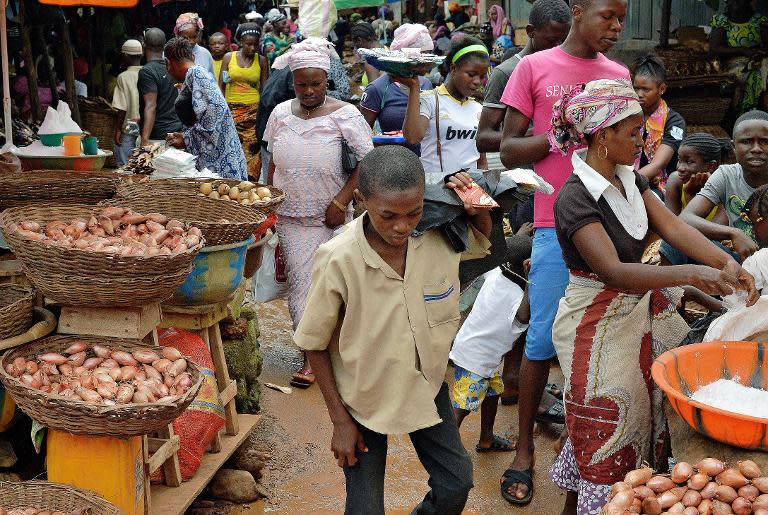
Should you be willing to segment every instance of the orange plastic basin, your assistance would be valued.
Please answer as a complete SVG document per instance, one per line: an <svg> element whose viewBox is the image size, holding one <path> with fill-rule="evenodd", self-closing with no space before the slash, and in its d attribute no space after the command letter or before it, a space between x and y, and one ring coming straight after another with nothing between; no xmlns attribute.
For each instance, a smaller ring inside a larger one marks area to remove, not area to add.
<svg viewBox="0 0 768 515"><path fill-rule="evenodd" d="M699 388L722 378L736 380L744 385L768 390L768 356L765 343L739 342L708 342L689 345L665 352L652 364L652 376L657 385L663 390L674 409L693 429L706 436L721 442L747 449L768 450L768 420L729 412L693 401L689 396Z"/></svg>

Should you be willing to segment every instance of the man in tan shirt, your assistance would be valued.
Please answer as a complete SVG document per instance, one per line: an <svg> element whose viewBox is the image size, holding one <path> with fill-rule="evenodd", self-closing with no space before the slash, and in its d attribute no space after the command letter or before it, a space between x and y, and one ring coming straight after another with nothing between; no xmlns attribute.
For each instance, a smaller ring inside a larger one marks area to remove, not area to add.
<svg viewBox="0 0 768 515"><path fill-rule="evenodd" d="M112 106L118 110L115 132L115 155L118 166L124 165L135 146L139 131L138 121L140 117L139 110L138 74L141 67L140 63L143 52L142 44L138 40L130 39L122 45L122 52L129 65L127 69L118 76L113 96Z"/></svg>
<svg viewBox="0 0 768 515"><path fill-rule="evenodd" d="M334 425L331 449L345 473L347 490L346 513L384 514L383 488L388 434L408 433L430 478L431 490L413 513L426 514L461 514L472 485L472 463L462 445L444 379L451 345L459 326L459 261L467 256L478 257L487 254L491 222L489 212L464 205L471 222L471 247L466 254L456 253L439 231L430 231L419 237L411 236L423 212L424 172L418 157L404 147L388 146L374 149L360 162L357 198L367 212L349 224L344 232L317 250L307 306L294 336L297 345L306 351ZM468 174L460 173L450 177L449 187L464 189L472 183Z"/></svg>

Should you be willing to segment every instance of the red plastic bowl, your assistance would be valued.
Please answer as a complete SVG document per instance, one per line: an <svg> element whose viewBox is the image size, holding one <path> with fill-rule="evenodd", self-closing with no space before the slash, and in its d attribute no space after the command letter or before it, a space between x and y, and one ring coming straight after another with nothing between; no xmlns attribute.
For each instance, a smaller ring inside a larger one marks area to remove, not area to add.
<svg viewBox="0 0 768 515"><path fill-rule="evenodd" d="M652 376L657 385L664 391L673 408L693 429L706 436L721 442L747 449L768 450L768 419L738 414L711 407L692 400L689 396L699 388L722 378L737 380L744 385L768 390L768 358L766 344L753 342L720 342L691 344L665 352L652 365Z"/></svg>

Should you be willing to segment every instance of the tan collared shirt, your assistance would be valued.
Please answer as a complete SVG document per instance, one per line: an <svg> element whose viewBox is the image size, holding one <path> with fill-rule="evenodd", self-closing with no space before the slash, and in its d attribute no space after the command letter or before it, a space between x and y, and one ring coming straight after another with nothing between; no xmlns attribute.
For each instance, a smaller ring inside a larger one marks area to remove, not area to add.
<svg viewBox="0 0 768 515"><path fill-rule="evenodd" d="M125 122L138 120L140 116L139 109L139 105L138 76L141 66L130 66L118 76L116 85L113 96L112 107L126 112L125 118Z"/></svg>
<svg viewBox="0 0 768 515"><path fill-rule="evenodd" d="M440 232L432 231L409 239L404 278L400 277L368 243L363 231L366 214L351 222L343 233L320 247L315 256L312 284L303 316L294 336L296 344L304 350L329 350L338 391L350 414L365 427L381 434L403 434L441 423L434 401L444 379L450 348L459 326L459 261L469 255L454 252ZM470 257L486 255L490 244L480 233L474 232Z"/></svg>

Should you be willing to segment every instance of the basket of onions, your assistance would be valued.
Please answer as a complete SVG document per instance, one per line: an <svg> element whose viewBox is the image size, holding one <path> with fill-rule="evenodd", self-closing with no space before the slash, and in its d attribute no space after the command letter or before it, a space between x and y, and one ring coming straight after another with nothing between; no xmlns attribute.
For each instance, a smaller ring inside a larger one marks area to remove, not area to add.
<svg viewBox="0 0 768 515"><path fill-rule="evenodd" d="M78 489L68 485L43 481L10 482L0 481L0 515L121 515L122 511L93 492Z"/></svg>
<svg viewBox="0 0 768 515"><path fill-rule="evenodd" d="M101 202L101 206L119 206L129 208L139 212L159 212L199 228L207 245L216 246L241 242L248 239L266 219L266 214L235 202L222 201L191 194L154 188L154 183L159 181L152 181L144 191L134 191L131 195Z"/></svg>
<svg viewBox="0 0 768 515"><path fill-rule="evenodd" d="M175 289L184 282L191 269L194 258L204 243L200 229L157 212L136 212L120 207L105 208L95 206L73 205L72 206L22 207L9 209L0 214L0 226L9 245L20 261L27 277L47 297L63 305L96 306L137 306L158 302L169 298Z"/></svg>
<svg viewBox="0 0 768 515"><path fill-rule="evenodd" d="M768 479L757 464L750 460L740 461L735 466L729 467L721 461L713 458L704 458L695 467L685 462L676 463L669 475L654 475L651 468L641 468L627 473L624 480L614 484L609 495L609 502L602 509L601 513L607 515L632 513L654 515L666 513L677 513L687 515L751 514L768 515Z"/></svg>
<svg viewBox="0 0 768 515"><path fill-rule="evenodd" d="M285 199L285 193L277 187L246 181L242 181L231 179L165 179L153 180L146 178L142 180L135 180L129 177L117 187L117 198L128 197L149 191L156 195L160 192L167 193L171 195L185 194L206 197L216 200L223 200L240 204L254 209L261 212L267 216L275 212Z"/></svg>
<svg viewBox="0 0 768 515"><path fill-rule="evenodd" d="M124 437L148 434L166 426L181 414L194 399L204 380L197 366L173 347L148 347L140 341L125 339L109 339L91 336L53 335L8 351L1 357L0 379L18 407L33 419L45 426L77 434Z"/></svg>

